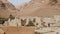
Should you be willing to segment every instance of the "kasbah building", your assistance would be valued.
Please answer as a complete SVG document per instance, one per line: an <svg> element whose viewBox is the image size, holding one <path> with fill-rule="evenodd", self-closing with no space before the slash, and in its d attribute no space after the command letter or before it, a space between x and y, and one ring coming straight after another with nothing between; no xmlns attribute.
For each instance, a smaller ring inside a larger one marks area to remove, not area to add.
<svg viewBox="0 0 60 34"><path fill-rule="evenodd" d="M18 6L18 9L12 4L7 0L0 0L0 34L60 34L60 0L32 0L28 3L26 3L20 6Z"/></svg>

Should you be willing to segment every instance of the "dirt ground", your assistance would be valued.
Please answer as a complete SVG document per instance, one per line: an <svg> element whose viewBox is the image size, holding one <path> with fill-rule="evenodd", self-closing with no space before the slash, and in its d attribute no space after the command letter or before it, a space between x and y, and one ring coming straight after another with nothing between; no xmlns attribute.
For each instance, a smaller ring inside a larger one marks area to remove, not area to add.
<svg viewBox="0 0 60 34"><path fill-rule="evenodd" d="M34 27L15 27L7 26L4 26L0 27L0 29L1 29L7 34L34 34L34 29L35 31Z"/></svg>

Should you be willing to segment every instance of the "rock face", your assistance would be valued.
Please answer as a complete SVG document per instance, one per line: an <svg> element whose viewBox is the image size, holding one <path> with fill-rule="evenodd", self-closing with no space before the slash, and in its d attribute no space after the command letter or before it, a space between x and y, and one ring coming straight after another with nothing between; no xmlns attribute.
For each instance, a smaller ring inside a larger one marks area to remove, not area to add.
<svg viewBox="0 0 60 34"><path fill-rule="evenodd" d="M49 16L56 15L60 15L60 1L59 3L60 0L31 0L25 8L21 11L20 16L44 16L42 17Z"/></svg>
<svg viewBox="0 0 60 34"><path fill-rule="evenodd" d="M11 3L6 0L0 0L0 17L4 18L8 18L10 14L14 16L16 16L16 14L18 11L15 7L15 6L11 4Z"/></svg>

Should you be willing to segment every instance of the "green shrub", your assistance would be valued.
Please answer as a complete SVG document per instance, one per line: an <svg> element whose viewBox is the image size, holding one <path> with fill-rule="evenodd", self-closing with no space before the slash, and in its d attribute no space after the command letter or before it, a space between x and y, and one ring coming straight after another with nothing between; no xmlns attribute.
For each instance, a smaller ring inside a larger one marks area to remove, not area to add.
<svg viewBox="0 0 60 34"><path fill-rule="evenodd" d="M0 18L0 21L7 21L9 19L7 18Z"/></svg>
<svg viewBox="0 0 60 34"><path fill-rule="evenodd" d="M35 26L32 21L29 21L28 25L26 26Z"/></svg>

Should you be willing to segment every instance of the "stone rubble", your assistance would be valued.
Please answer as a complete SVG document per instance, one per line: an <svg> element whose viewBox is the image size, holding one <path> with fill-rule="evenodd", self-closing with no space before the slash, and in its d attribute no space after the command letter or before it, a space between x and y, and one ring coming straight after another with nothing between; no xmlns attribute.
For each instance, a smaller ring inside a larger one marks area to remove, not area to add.
<svg viewBox="0 0 60 34"><path fill-rule="evenodd" d="M24 26L28 25L30 19L32 21L35 26L35 32L46 34L55 34L59 33L60 34L60 22L59 24L60 19L60 15L55 15L51 18L52 17L36 17L38 16L33 17L29 16L30 17L23 17L23 16L19 18L16 18L12 20L8 19L10 20L6 21L4 25L7 26L14 26L18 27L19 25L19 27L23 25L21 24L24 23ZM21 21L22 18L22 21L23 21L25 22L22 22ZM36 19L35 20L35 21L32 20ZM25 19L26 19L27 20L25 20Z"/></svg>
<svg viewBox="0 0 60 34"><path fill-rule="evenodd" d="M54 18L50 18L50 17L44 17L43 19L42 17L20 17L20 18L15 18L15 19L11 20L10 19L4 23L7 25L6 23L8 22L9 23L9 26L10 24L12 25L15 24L15 26L19 23L20 26L21 26L21 18L23 22L24 20L26 21L25 25L27 25L30 19L35 25L38 23L38 25L40 25L41 26L41 23L45 23L45 24L51 24L51 25L56 23L56 24L59 23L60 20L60 15L57 16L58 15L54 16ZM35 19L35 24L33 20ZM25 19L26 19L26 20ZM23 23L24 23L24 22ZM57 26L57 25L56 25Z"/></svg>

